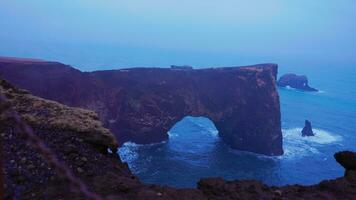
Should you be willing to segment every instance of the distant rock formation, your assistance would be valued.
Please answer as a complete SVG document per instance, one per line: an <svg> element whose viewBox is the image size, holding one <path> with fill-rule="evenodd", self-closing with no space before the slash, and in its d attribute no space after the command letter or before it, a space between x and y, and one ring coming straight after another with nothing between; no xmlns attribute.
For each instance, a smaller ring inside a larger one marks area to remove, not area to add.
<svg viewBox="0 0 356 200"><path fill-rule="evenodd" d="M289 87L305 91L309 91L313 92L318 91L317 89L313 88L308 85L308 79L306 76L302 75L301 76L294 74L285 74L278 80L277 85L281 87L285 87L289 86Z"/></svg>
<svg viewBox="0 0 356 200"><path fill-rule="evenodd" d="M20 114L33 128L35 132L56 155L91 191L105 199L119 200L126 199L138 200L145 199L160 199L164 200L185 199L203 200L214 199L239 199L243 200L256 199L298 199L313 200L336 199L356 199L356 152L342 152L335 154L335 159L346 169L345 176L336 179L323 181L318 184L309 186L295 185L290 185L278 187L266 185L259 181L253 180L242 180L228 181L221 178L204 178L199 181L197 188L181 189L164 186L143 183L129 171L127 164L123 163L115 156L103 152L97 145L108 147L117 145L113 136L108 130L102 127L93 112L81 109L68 107L55 102L36 97L5 82L0 80L0 92L8 98L9 102L0 102L0 111L7 107L10 106ZM0 128L1 132L0 136L4 159L5 188L4 199L67 199L76 200L85 199L82 193L77 193L70 189L70 183L57 174L47 162L48 160L40 156L37 151L28 145L26 140L16 127L16 123L6 121L6 113L0 112L1 116Z"/></svg>
<svg viewBox="0 0 356 200"><path fill-rule="evenodd" d="M305 125L303 129L302 130L302 135L303 137L308 136L313 136L315 135L312 129L311 122L309 120L305 120Z"/></svg>
<svg viewBox="0 0 356 200"><path fill-rule="evenodd" d="M45 62L33 63L4 61L0 60L0 76L17 86L28 90L41 97L57 101L64 104L96 111L104 125L114 133L120 144L130 141L141 144L155 143L167 140L169 129L186 116L201 116L208 117L215 125L222 140L233 148L268 155L283 155L279 95L276 88L277 64L263 64L251 66L201 69L179 70L164 68L137 68L89 72L82 72L69 66L54 62Z"/></svg>
<svg viewBox="0 0 356 200"><path fill-rule="evenodd" d="M175 65L171 65L171 69L187 70L191 70L194 68L192 66L188 65L180 65L182 66Z"/></svg>

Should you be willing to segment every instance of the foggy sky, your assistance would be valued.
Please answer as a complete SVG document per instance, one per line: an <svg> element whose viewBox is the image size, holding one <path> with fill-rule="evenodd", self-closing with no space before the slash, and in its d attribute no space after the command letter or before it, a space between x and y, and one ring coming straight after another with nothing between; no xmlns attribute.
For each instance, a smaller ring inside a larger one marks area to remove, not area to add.
<svg viewBox="0 0 356 200"><path fill-rule="evenodd" d="M201 0L181 0L177 1L167 0L63 0L59 1L43 0L0 0L0 55L27 57L36 57L61 61L70 64L76 65L83 70L88 70L126 66L165 66L171 64L219 65L250 64L262 62L277 62L287 65L320 65L340 63L356 67L356 1L352 0L267 0L223 0L219 1Z"/></svg>

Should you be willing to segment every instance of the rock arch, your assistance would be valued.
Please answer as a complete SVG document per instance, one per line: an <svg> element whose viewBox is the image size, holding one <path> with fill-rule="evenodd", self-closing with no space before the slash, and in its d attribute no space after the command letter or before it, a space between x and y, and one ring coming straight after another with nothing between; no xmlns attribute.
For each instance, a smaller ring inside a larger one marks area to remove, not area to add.
<svg viewBox="0 0 356 200"><path fill-rule="evenodd" d="M101 120L116 136L120 144L129 141L143 144L163 141L168 139L167 131L186 115L208 117L215 124L220 136L227 144L236 149L269 155L279 155L283 153L282 144L279 97L276 87L277 64L264 64L242 67L235 67L195 69L139 68L90 72L81 72L64 64L49 62L4 62L0 61L0 72L5 79L20 87L27 89L39 96L57 101L72 106L87 108L96 111L99 115Z"/></svg>

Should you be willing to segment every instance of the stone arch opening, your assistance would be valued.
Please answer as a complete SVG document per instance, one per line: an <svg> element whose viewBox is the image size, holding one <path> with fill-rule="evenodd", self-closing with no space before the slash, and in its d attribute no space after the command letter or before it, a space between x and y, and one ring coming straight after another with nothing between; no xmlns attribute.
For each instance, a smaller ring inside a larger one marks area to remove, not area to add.
<svg viewBox="0 0 356 200"><path fill-rule="evenodd" d="M189 133L189 131L198 131L202 133L198 135L206 134L210 136L218 137L219 132L216 127L213 121L207 117L205 116L193 116L187 115L177 122L169 129L168 134L169 139L172 139L178 137L184 136L188 136L195 133Z"/></svg>
<svg viewBox="0 0 356 200"><path fill-rule="evenodd" d="M167 143L167 147L170 151L175 152L172 154L183 156L186 161L190 162L194 162L194 159L198 162L202 161L198 158L203 155L214 154L215 150L220 145L221 139L218 134L218 131L215 126L213 121L208 118L204 116L194 117L189 115L184 117L172 126L168 133L169 137Z"/></svg>

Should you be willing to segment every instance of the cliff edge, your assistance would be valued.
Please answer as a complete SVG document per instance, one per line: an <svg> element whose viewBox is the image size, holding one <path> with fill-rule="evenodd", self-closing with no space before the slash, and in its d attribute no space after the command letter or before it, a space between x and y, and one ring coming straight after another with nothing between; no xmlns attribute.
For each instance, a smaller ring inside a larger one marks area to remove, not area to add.
<svg viewBox="0 0 356 200"><path fill-rule="evenodd" d="M102 124L95 112L78 108L69 107L51 100L46 100L32 95L28 92L24 90L15 88L10 84L3 80L0 80L0 91L6 98L11 107L20 114L25 121L30 125L35 128L51 130L71 131L76 133L80 139L97 147L98 148L107 150L109 148L116 151L118 144L115 138L108 129L102 127Z"/></svg>
<svg viewBox="0 0 356 200"><path fill-rule="evenodd" d="M130 172L126 164L113 154L103 153L101 148L97 148L97 143L108 147L116 145L113 135L101 126L92 112L65 106L55 102L36 97L25 91L17 89L4 81L0 81L0 90L8 99L7 103L25 119L32 127L37 136L54 152L56 157L66 165L73 172L76 177L80 178L90 191L97 195L97 199L125 200L130 199L146 199L151 200L162 199L166 200L181 199L194 199L198 200L217 199L264 199L268 200L277 199L356 199L356 167L356 153L350 152L341 152L335 155L336 160L346 169L345 176L337 179L324 181L316 185L309 186L293 185L278 187L268 186L258 181L251 180L227 181L220 178L205 178L198 182L197 189L177 189L169 187L142 183ZM51 165L48 165L48 158L43 157L29 145L28 141L18 129L18 124L6 121L6 113L2 112L0 125L2 149L5 157L4 163L5 185L5 199L85 199L82 193L77 193L71 190L72 183L64 180L62 176L56 173ZM62 115L75 121L67 124ZM4 109L4 102L1 102L0 109Z"/></svg>
<svg viewBox="0 0 356 200"><path fill-rule="evenodd" d="M0 76L18 87L26 89L41 97L57 101L66 105L84 108L97 112L102 123L113 132L118 140L119 144L129 141L142 144L161 142L168 139L167 133L172 126L186 116L201 116L209 118L215 125L221 138L233 148L268 155L283 155L279 96L276 86L277 64L263 64L241 67L232 67L184 70L173 68L136 68L89 72L82 72L67 65L53 62L34 63L30 62L14 62L0 59Z"/></svg>

